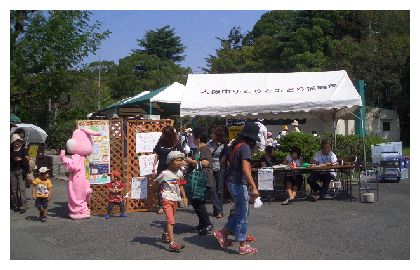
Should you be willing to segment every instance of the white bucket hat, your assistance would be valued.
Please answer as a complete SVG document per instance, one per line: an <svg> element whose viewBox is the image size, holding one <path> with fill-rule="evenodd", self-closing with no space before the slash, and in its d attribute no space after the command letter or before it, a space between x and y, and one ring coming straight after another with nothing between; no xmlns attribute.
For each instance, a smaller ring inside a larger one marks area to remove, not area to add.
<svg viewBox="0 0 420 270"><path fill-rule="evenodd" d="M22 138L17 134L13 134L11 138L11 143L15 142L15 141L19 140L23 142Z"/></svg>
<svg viewBox="0 0 420 270"><path fill-rule="evenodd" d="M179 151L172 151L168 154L167 159L167 164L168 164L173 160L181 157L184 158L185 158L185 154L184 154Z"/></svg>
<svg viewBox="0 0 420 270"><path fill-rule="evenodd" d="M46 167L42 167L39 169L39 173L47 173L45 172L49 171L51 170Z"/></svg>
<svg viewBox="0 0 420 270"><path fill-rule="evenodd" d="M297 120L294 120L291 125L296 126L300 125L299 124Z"/></svg>

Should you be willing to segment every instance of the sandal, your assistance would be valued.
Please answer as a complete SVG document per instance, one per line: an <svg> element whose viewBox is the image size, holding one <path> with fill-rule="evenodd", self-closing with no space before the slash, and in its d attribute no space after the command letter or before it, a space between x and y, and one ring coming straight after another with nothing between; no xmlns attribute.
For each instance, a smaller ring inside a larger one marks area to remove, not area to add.
<svg viewBox="0 0 420 270"><path fill-rule="evenodd" d="M157 211L158 214L163 214L164 212L165 211L161 208L160 207Z"/></svg>
<svg viewBox="0 0 420 270"><path fill-rule="evenodd" d="M227 237L222 234L221 231L216 230L216 231L213 232L213 235L217 240L221 248L222 247L223 249L227 249L226 248L229 243L227 240ZM232 241L229 242L233 245Z"/></svg>
<svg viewBox="0 0 420 270"><path fill-rule="evenodd" d="M247 245L243 247L239 247L239 254L242 255L253 254L257 253L258 250L256 248L249 246L251 245Z"/></svg>
<svg viewBox="0 0 420 270"><path fill-rule="evenodd" d="M162 238L161 236L163 243L169 244L170 242L168 233L162 233Z"/></svg>
<svg viewBox="0 0 420 270"><path fill-rule="evenodd" d="M252 243L256 242L256 237L252 236L249 234L246 235L246 240L244 241L248 242L252 242Z"/></svg>
<svg viewBox="0 0 420 270"><path fill-rule="evenodd" d="M283 205L290 205L290 201L289 203L290 199L289 198L287 199L280 204Z"/></svg>

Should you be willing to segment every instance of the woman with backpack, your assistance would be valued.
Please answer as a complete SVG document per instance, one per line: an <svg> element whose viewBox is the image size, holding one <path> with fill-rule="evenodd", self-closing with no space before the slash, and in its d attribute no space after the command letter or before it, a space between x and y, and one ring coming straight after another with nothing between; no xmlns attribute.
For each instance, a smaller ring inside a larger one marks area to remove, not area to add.
<svg viewBox="0 0 420 270"><path fill-rule="evenodd" d="M226 174L229 192L235 203L235 214L229 218L222 230L215 231L214 235L221 247L225 249L233 243L227 238L230 231L235 231L235 238L239 243L239 255L251 254L255 254L258 250L247 243L247 225L249 197L258 197L259 193L251 174L251 155L256 145L256 142L260 141L258 135L259 129L258 125L253 122L246 122L244 127L230 147L227 152L227 163Z"/></svg>

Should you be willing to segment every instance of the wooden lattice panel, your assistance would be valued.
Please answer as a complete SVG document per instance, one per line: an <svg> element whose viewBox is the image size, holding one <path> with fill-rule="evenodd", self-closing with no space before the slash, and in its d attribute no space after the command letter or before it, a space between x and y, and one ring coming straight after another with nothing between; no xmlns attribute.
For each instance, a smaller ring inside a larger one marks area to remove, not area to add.
<svg viewBox="0 0 420 270"><path fill-rule="evenodd" d="M90 207L92 216L93 215L102 215L106 213L107 212L109 191L107 189L106 184L102 184L100 185L91 185L93 192L90 202ZM119 210L119 206L115 205L111 214L116 214L120 212Z"/></svg>
<svg viewBox="0 0 420 270"><path fill-rule="evenodd" d="M160 132L166 126L173 126L173 120L131 120L127 121L127 166L124 174L127 181L126 186L127 190L131 190L131 178L139 176L139 164L137 155L136 150L136 133L149 132ZM148 198L144 200L127 199L126 207L128 212L154 211L157 206L157 195L148 191ZM148 179L148 185L154 180L150 176L146 178Z"/></svg>
<svg viewBox="0 0 420 270"><path fill-rule="evenodd" d="M77 126L102 125L107 124L109 127L110 151L110 169L112 170L116 169L121 171L123 174L124 150L123 121L122 120L77 120ZM108 204L108 196L109 192L106 187L106 183L102 185L91 185L93 192L90 203L91 214L95 215L104 214L106 213ZM119 213L119 208L117 205L111 213Z"/></svg>
<svg viewBox="0 0 420 270"><path fill-rule="evenodd" d="M110 120L109 123L110 133L109 138L110 136L110 149L111 165L110 163L111 170L119 170L123 175L124 167L124 141L123 120Z"/></svg>

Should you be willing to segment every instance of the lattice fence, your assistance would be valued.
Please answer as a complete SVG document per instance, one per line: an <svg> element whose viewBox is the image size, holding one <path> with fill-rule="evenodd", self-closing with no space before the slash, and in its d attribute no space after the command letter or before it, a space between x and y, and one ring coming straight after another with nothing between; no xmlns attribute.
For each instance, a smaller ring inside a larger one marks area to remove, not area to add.
<svg viewBox="0 0 420 270"><path fill-rule="evenodd" d="M173 120L130 120L126 122L127 126L127 166L124 174L127 181L126 186L127 190L131 190L131 178L139 176L139 164L137 155L136 150L136 133L149 132L160 132L164 127L169 125L173 127ZM157 206L157 195L152 193L149 190L147 199L145 200L127 199L126 204L127 213L128 212L154 211ZM150 176L146 178L148 179L148 185L154 180Z"/></svg>
<svg viewBox="0 0 420 270"><path fill-rule="evenodd" d="M111 170L119 170L122 174L124 170L124 141L123 120L81 120L77 122L77 126L83 126L98 125L109 124L110 153L110 164ZM92 215L97 215L106 213L108 202L108 196L109 192L107 189L105 184L100 185L91 185L93 192L90 202L90 207ZM119 207L114 207L113 213L119 213Z"/></svg>

